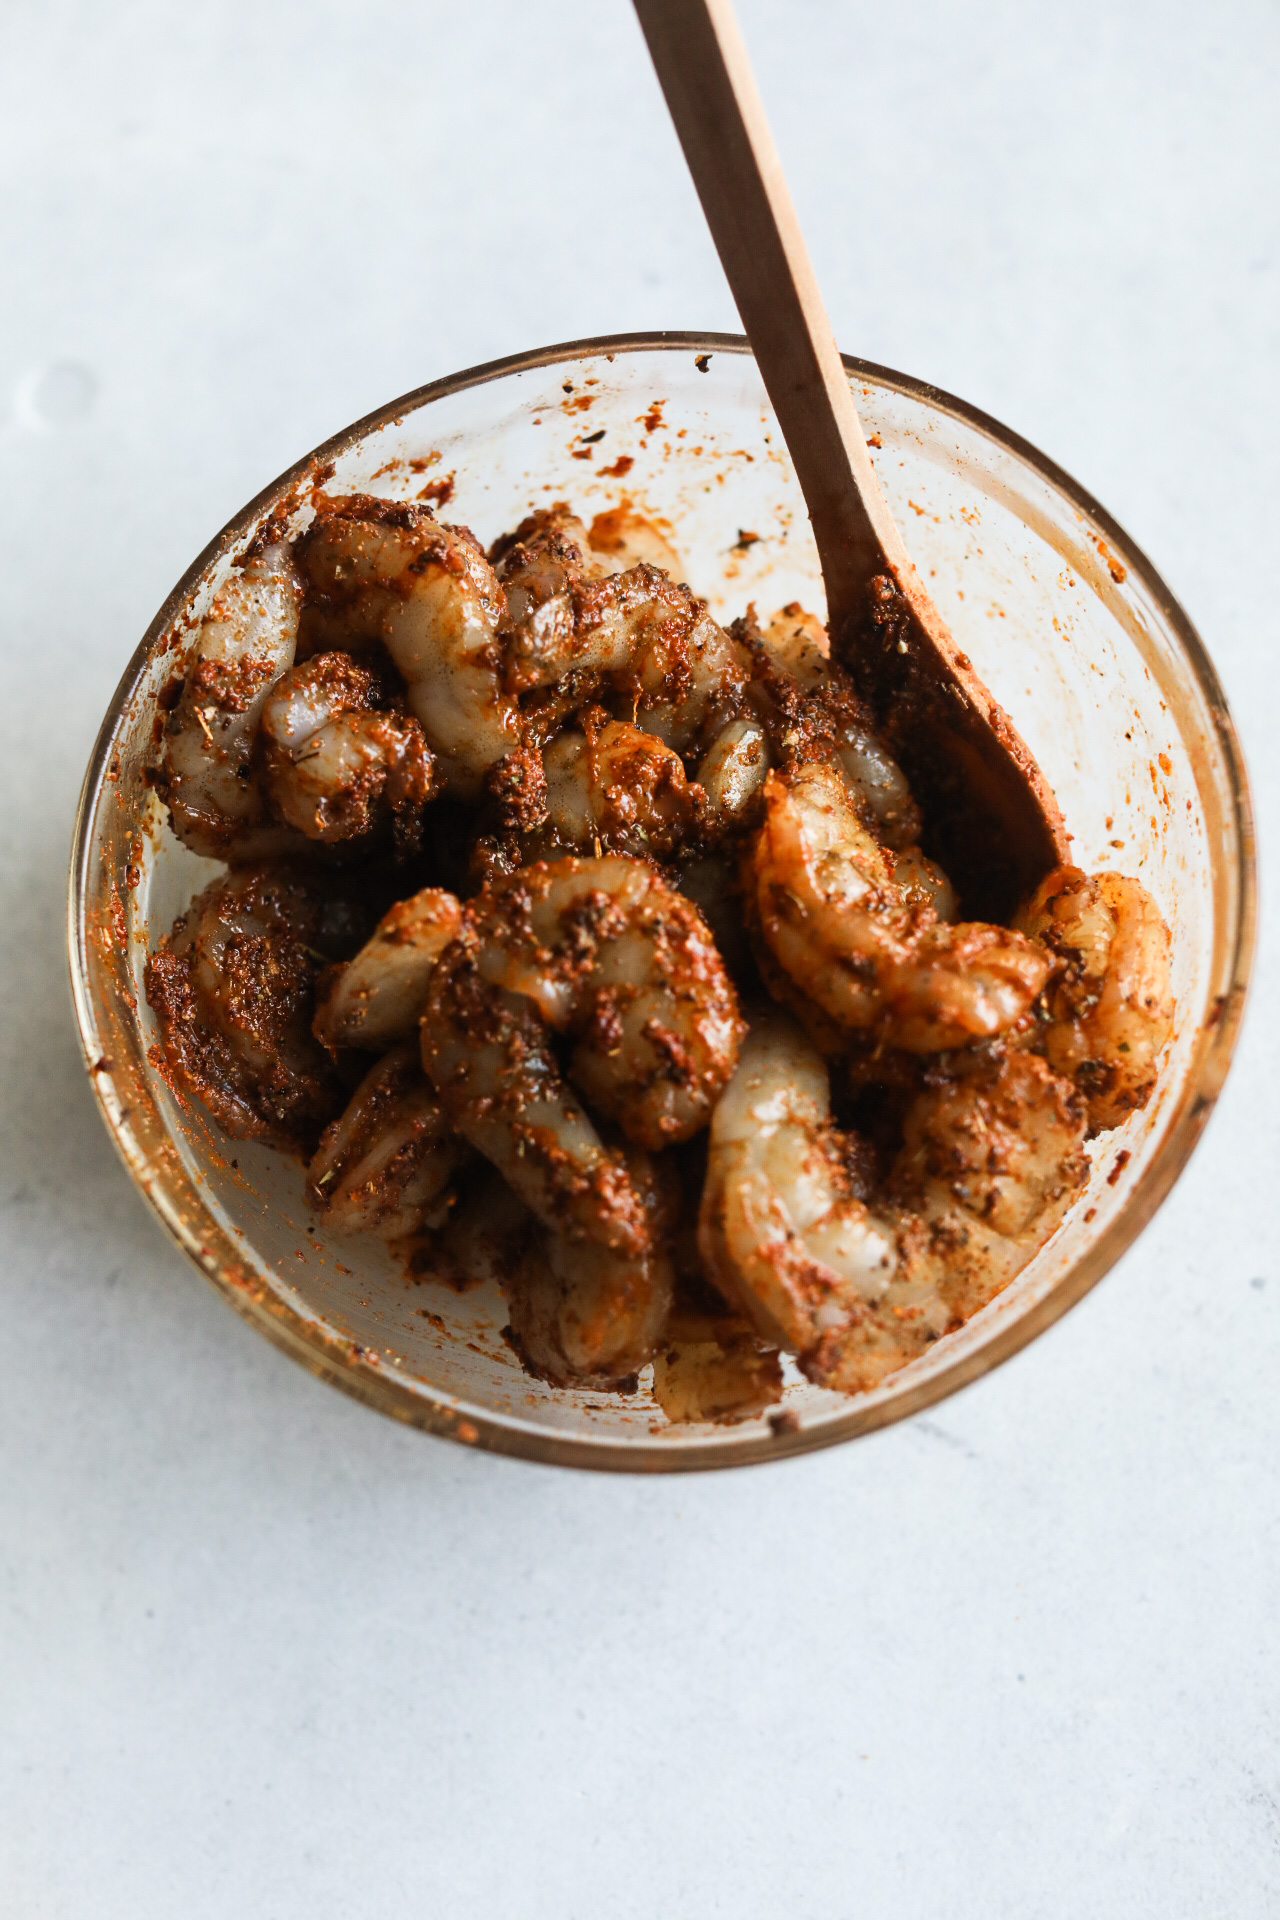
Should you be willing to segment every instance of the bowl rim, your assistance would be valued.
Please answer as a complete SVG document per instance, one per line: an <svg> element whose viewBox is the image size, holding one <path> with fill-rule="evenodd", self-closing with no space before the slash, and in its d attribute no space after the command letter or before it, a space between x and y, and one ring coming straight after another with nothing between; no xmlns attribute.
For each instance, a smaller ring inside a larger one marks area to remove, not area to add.
<svg viewBox="0 0 1280 1920"><path fill-rule="evenodd" d="M359 1345L336 1338L283 1301L235 1280L243 1257L205 1209L201 1229L170 1199L127 1124L128 1112L102 1054L88 964L87 899L94 853L92 832L119 727L161 636L166 634L206 570L227 547L242 538L275 499L373 432L440 399L516 374L582 359L650 351L751 355L743 334L661 330L578 339L492 360L427 383L368 413L298 460L242 507L196 557L161 604L119 681L95 740L77 804L68 877L67 932L71 995L86 1072L109 1134L131 1177L172 1239L241 1316L307 1370L378 1412L474 1447L549 1464L607 1471L661 1472L724 1469L795 1456L846 1441L919 1413L988 1373L1028 1345L1086 1295L1127 1251L1164 1201L1197 1144L1223 1086L1240 1030L1256 939L1257 891L1252 802L1243 754L1216 670L1194 625L1153 564L1108 511L1065 470L995 418L931 383L847 354L840 357L850 377L903 393L976 429L1032 468L1096 527L1142 582L1178 642L1212 718L1229 781L1236 845L1227 950L1228 992L1200 1039L1199 1054L1158 1150L1119 1216L1041 1298L975 1349L895 1395L808 1427L678 1445L646 1437L626 1440L540 1429L422 1386L411 1387Z"/></svg>

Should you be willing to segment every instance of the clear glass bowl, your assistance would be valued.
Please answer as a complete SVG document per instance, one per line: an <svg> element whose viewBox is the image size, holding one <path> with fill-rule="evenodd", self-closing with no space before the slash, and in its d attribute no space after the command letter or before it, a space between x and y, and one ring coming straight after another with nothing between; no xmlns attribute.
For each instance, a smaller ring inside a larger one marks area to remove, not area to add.
<svg viewBox="0 0 1280 1920"><path fill-rule="evenodd" d="M176 843L145 780L161 688L185 635L261 519L276 510L304 525L312 486L447 498L443 511L489 541L537 505L567 498L587 518L626 499L669 523L689 581L725 619L755 600L762 617L792 599L822 612L821 579L802 501L750 352L740 337L660 334L559 346L464 373L399 399L320 447L241 511L174 588L133 657L105 720L85 779L70 874L69 939L74 1002L90 1076L110 1132L132 1176L176 1241L242 1316L313 1372L388 1415L464 1442L558 1464L645 1471L740 1465L846 1440L928 1406L1014 1353L1083 1296L1127 1248L1172 1186L1222 1085L1236 1036L1254 936L1254 886L1249 798L1241 754L1214 671L1189 621L1152 566L1093 500L1024 441L953 398L883 368L845 361L891 506L943 615L1040 760L1065 812L1079 865L1140 876L1171 924L1178 1023L1148 1109L1094 1145L1090 1189L1033 1264L982 1313L876 1392L846 1400L789 1375L784 1419L724 1427L668 1426L645 1389L631 1399L550 1390L526 1377L502 1339L503 1300L485 1288L459 1296L432 1282L411 1284L377 1242L311 1234L299 1166L267 1150L225 1139L199 1108L179 1105L148 1057L157 1040L140 982L146 954L214 869Z"/></svg>

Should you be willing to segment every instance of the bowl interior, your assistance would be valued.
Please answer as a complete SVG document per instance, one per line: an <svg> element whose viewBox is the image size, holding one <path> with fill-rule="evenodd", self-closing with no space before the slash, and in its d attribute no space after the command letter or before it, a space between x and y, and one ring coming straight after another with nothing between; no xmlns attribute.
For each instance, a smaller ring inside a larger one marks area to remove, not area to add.
<svg viewBox="0 0 1280 1920"><path fill-rule="evenodd" d="M784 1404L794 1422L669 1427L645 1387L632 1399L550 1390L525 1376L503 1339L504 1302L485 1287L460 1296L431 1281L411 1283L379 1243L313 1231L299 1166L264 1149L226 1139L200 1109L176 1101L151 1059L157 1038L140 982L147 953L216 868L178 845L144 776L154 749L157 693L226 570L268 511L305 526L313 487L429 498L487 543L537 505L568 499L586 519L628 500L668 525L688 580L723 620L755 603L762 617L791 600L824 611L817 560L803 503L752 358L736 340L669 336L553 350L421 390L340 436L250 504L180 582L140 647L108 717L86 783L72 873L72 980L87 1062L109 1125L131 1171L177 1239L240 1310L306 1365L387 1412L467 1441L574 1464L646 1468L733 1464L852 1436L935 1400L1014 1351L1085 1292L1123 1250L1174 1181L1226 1072L1249 958L1253 911L1247 797L1239 753L1214 677L1190 626L1159 578L1095 504L1014 436L946 397L884 370L847 362L885 491L927 584L962 645L1031 746L1062 804L1079 865L1139 876L1171 925L1178 1022L1149 1107L1094 1145L1090 1189L1040 1256L992 1306L878 1391L852 1401L810 1386L791 1369Z"/></svg>

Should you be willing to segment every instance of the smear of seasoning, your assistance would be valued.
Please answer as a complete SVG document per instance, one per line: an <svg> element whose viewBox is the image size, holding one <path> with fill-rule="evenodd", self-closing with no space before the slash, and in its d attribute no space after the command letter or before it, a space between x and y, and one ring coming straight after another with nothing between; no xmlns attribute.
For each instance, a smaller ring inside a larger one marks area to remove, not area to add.
<svg viewBox="0 0 1280 1920"><path fill-rule="evenodd" d="M440 479L426 484L418 491L416 498L421 501L431 502L438 506L443 506L452 498L455 490L455 474L451 472Z"/></svg>
<svg viewBox="0 0 1280 1920"><path fill-rule="evenodd" d="M1127 569L1119 559L1113 555L1107 544L1101 537L1095 536L1095 545L1100 556L1107 565L1111 578L1118 584L1123 582L1127 577Z"/></svg>

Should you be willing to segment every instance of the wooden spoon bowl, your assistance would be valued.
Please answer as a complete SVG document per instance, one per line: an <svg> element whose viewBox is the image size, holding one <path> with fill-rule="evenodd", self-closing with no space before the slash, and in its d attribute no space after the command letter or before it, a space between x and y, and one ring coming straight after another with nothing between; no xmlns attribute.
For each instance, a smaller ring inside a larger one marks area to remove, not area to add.
<svg viewBox="0 0 1280 1920"><path fill-rule="evenodd" d="M955 642L916 571L880 488L729 0L635 0L637 14L719 254L804 493L822 566L833 654L851 669L926 812L928 848L949 871L969 915L1003 920L1048 870L1069 858L1069 842L1057 802L1027 745Z"/></svg>

